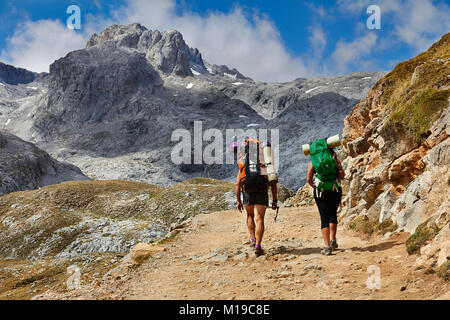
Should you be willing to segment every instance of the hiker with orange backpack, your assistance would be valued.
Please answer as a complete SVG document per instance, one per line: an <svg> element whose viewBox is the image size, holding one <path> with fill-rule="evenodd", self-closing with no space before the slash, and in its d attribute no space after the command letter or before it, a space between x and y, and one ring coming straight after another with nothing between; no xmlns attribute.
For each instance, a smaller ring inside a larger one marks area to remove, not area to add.
<svg viewBox="0 0 450 320"><path fill-rule="evenodd" d="M237 201L237 208L241 213L245 206L247 217L247 226L251 237L250 246L254 249L257 256L264 254L261 244L264 232L264 221L266 209L269 205L268 189L270 185L272 196L272 209L277 209L277 181L269 181L267 173L267 169L263 161L264 157L263 149L260 141L256 139L246 139L243 152L239 152L238 157L239 172L237 177L235 190ZM238 153L238 149L235 144L235 153ZM243 195L243 203L241 200L241 190Z"/></svg>
<svg viewBox="0 0 450 320"><path fill-rule="evenodd" d="M321 229L325 247L320 251L324 255L331 255L333 250L338 248L336 237L338 220L337 219L337 211L341 201L342 195L341 180L345 179L345 174L341 164L333 148L333 147L341 144L339 136L335 136L328 139L321 139L303 146L304 154L311 154L311 161L309 164L307 175L307 181L310 186L314 188L314 198L320 214L321 220Z"/></svg>

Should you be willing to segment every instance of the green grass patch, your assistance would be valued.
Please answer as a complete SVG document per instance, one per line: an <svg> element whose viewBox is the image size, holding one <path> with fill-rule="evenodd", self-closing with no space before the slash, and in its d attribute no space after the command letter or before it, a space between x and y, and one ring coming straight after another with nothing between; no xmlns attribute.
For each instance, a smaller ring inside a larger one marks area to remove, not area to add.
<svg viewBox="0 0 450 320"><path fill-rule="evenodd" d="M358 216L351 221L350 226L351 229L357 232L369 235L370 236L373 234L384 234L388 232L394 232L397 228L397 224L392 221L391 219L387 219L380 224L379 221L370 219L366 216Z"/></svg>
<svg viewBox="0 0 450 320"><path fill-rule="evenodd" d="M442 109L448 106L448 99L450 95L450 90L446 88L450 71L450 65L446 62L450 57L450 33L447 33L427 51L420 54L416 57L398 64L393 70L380 80L374 87L375 90L381 92L380 101L383 106L390 111L390 116L387 122L387 126L394 126L408 133L412 140L418 144L422 143L427 136L430 129L433 123L439 116Z"/></svg>
<svg viewBox="0 0 450 320"><path fill-rule="evenodd" d="M428 88L432 88L435 84L446 80L449 67L442 63L437 63L436 60L444 61L450 57L450 33L447 33L428 50L409 60L400 63L389 73L376 84L376 87L383 87L382 103L391 108L398 102L404 100L409 90L413 89L417 92ZM410 88L410 83L413 73L420 64L422 66L422 70L415 81L414 86Z"/></svg>
<svg viewBox="0 0 450 320"><path fill-rule="evenodd" d="M385 219L381 224L379 223L377 224L376 229L378 231L383 234L387 233L388 232L395 232L393 231L397 230L398 226L394 221L393 223L392 219Z"/></svg>
<svg viewBox="0 0 450 320"><path fill-rule="evenodd" d="M29 277L26 278L19 281L14 284L14 288L17 288L29 285L37 281L43 280L57 275L65 272L66 271L64 268L60 267L56 266L58 267L51 267L47 269L43 272L42 273L34 274Z"/></svg>
<svg viewBox="0 0 450 320"><path fill-rule="evenodd" d="M430 88L416 93L408 102L393 110L388 119L388 124L392 124L402 128L404 130L413 138L416 143L421 143L427 137L429 129L430 129L434 121L438 119L443 109L448 106L448 99L450 95L450 90L438 90Z"/></svg>
<svg viewBox="0 0 450 320"><path fill-rule="evenodd" d="M408 238L406 242L406 249L409 254L420 253L420 248L426 244L431 240L439 233L440 229L435 223L430 227L428 225L429 219L423 223L419 225L413 235Z"/></svg>
<svg viewBox="0 0 450 320"><path fill-rule="evenodd" d="M437 273L439 277L443 278L446 281L448 281L450 277L450 261L448 261L446 262L440 266Z"/></svg>
<svg viewBox="0 0 450 320"><path fill-rule="evenodd" d="M427 269L424 273L425 275L434 274L437 272L432 268L431 267Z"/></svg>

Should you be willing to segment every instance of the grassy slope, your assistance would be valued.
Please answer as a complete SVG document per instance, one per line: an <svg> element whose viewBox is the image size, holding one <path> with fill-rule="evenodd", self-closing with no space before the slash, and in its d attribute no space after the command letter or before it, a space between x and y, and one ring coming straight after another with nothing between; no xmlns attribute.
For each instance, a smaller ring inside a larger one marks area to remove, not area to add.
<svg viewBox="0 0 450 320"><path fill-rule="evenodd" d="M450 33L445 35L427 51L410 60L404 62L397 65L395 69L378 82L376 86L383 87L382 104L391 111L388 121L388 125L394 125L407 131L414 140L418 143L422 142L427 135L428 131L433 123L439 116L443 109L448 106L450 78Z"/></svg>

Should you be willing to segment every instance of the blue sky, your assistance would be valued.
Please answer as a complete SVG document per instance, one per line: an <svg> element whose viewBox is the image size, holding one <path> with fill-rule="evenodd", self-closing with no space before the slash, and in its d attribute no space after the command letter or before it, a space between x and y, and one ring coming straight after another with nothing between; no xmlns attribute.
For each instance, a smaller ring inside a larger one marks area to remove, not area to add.
<svg viewBox="0 0 450 320"><path fill-rule="evenodd" d="M83 0L75 1L47 0L36 1L16 0L3 0L0 4L0 61L37 71L46 71L51 63L71 51L82 48L93 32L99 32L112 23L124 24L139 22L151 29L178 29L190 46L198 47L206 61L238 68L243 73L260 81L288 81L298 77L331 76L360 71L383 71L392 69L397 63L410 58L425 50L445 33L450 32L450 0L280 0L250 0L228 1L194 0L124 0L102 1ZM67 28L67 6L77 4L81 10L81 30L74 31ZM370 15L366 12L368 5L378 5L381 11L381 29L369 30L366 22Z"/></svg>

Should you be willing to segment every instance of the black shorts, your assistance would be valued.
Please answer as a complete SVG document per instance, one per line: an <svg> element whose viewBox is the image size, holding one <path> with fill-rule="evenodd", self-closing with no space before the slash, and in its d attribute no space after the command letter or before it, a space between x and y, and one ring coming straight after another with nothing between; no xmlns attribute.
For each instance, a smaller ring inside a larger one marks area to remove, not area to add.
<svg viewBox="0 0 450 320"><path fill-rule="evenodd" d="M269 201L268 192L259 192L255 193L243 193L243 201L244 205L263 205L267 207L268 207L269 203Z"/></svg>

